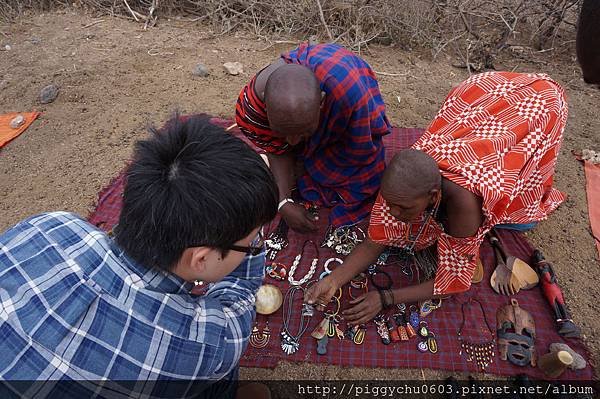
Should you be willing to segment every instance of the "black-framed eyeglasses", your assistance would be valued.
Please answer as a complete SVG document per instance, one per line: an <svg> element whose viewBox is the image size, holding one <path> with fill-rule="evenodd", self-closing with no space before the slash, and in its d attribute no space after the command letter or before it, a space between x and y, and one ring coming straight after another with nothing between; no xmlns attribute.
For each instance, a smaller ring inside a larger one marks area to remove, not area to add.
<svg viewBox="0 0 600 399"><path fill-rule="evenodd" d="M258 232L257 237L252 241L250 246L229 245L226 249L244 253L249 254L255 256L259 255L264 249L264 242L263 231L262 226Z"/></svg>

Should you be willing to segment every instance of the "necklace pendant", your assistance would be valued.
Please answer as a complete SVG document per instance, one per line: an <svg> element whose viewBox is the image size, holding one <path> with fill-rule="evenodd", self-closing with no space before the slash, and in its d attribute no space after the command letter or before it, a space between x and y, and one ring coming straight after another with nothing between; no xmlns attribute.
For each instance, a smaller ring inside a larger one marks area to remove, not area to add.
<svg viewBox="0 0 600 399"><path fill-rule="evenodd" d="M302 316L305 317L312 317L314 314L314 308L313 306L306 303L303 303L302 312Z"/></svg>
<svg viewBox="0 0 600 399"><path fill-rule="evenodd" d="M335 337L336 335L336 323L333 318L330 317L326 335L331 338Z"/></svg>
<svg viewBox="0 0 600 399"><path fill-rule="evenodd" d="M366 327L363 325L361 325L356 332L356 333L353 338L353 342L358 345L362 345L364 341L366 333Z"/></svg>
<svg viewBox="0 0 600 399"><path fill-rule="evenodd" d="M408 323L407 323L405 328L406 332L407 339L410 339L414 338L417 334L412 326Z"/></svg>
<svg viewBox="0 0 600 399"><path fill-rule="evenodd" d="M284 331L282 331L281 334L281 347L283 351L287 355L291 355L298 351L299 347L299 342Z"/></svg>
<svg viewBox="0 0 600 399"><path fill-rule="evenodd" d="M388 330L386 321L382 315L376 317L374 321L377 326L377 331L381 338L382 343L385 345L389 345L391 342L389 334L389 330Z"/></svg>
<svg viewBox="0 0 600 399"><path fill-rule="evenodd" d="M409 317L409 321L412 327L414 328L418 328L420 323L420 321L418 313L415 311L411 311L411 313Z"/></svg>
<svg viewBox="0 0 600 399"><path fill-rule="evenodd" d="M427 323L423 322L421 322L419 326L419 334L421 337L426 338L430 335L430 333L427 327Z"/></svg>
<svg viewBox="0 0 600 399"><path fill-rule="evenodd" d="M430 333L430 334L426 341L428 349L430 353L434 354L438 352L438 347L437 342L433 333Z"/></svg>
<svg viewBox="0 0 600 399"><path fill-rule="evenodd" d="M339 328L338 323L335 323L335 329L336 337L341 340L345 339L344 338L344 332Z"/></svg>

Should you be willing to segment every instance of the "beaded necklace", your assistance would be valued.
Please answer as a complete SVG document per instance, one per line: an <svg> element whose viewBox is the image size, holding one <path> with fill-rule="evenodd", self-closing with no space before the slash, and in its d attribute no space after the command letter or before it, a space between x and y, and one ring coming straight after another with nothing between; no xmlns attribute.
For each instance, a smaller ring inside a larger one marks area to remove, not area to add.
<svg viewBox="0 0 600 399"><path fill-rule="evenodd" d="M298 351L300 344L299 342L301 337L308 328L311 319L314 313L314 308L306 303L302 303L302 312L298 329L297 334L292 334L289 328L290 322L292 318L292 314L294 303L294 295L299 291L303 297L305 289L299 285L295 285L288 290L284 299L283 310L283 327L280 334L281 338L281 347L286 355L290 355Z"/></svg>
<svg viewBox="0 0 600 399"><path fill-rule="evenodd" d="M288 275L288 279L289 283L293 286L299 286L307 282L314 275L319 258L319 251L317 246L314 242L310 240L306 240L303 245L300 253L295 258L293 262ZM312 261L310 268L306 275L300 280L295 280L294 275L300 263L302 257L304 253L305 248L308 243L310 243L314 246L316 253L316 257Z"/></svg>

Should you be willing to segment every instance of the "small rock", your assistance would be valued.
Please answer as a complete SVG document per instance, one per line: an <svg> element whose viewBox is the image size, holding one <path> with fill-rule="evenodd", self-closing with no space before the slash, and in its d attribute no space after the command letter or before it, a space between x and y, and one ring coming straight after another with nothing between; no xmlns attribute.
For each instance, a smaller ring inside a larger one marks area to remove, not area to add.
<svg viewBox="0 0 600 399"><path fill-rule="evenodd" d="M57 97L59 92L59 87L53 84L52 84L43 88L40 93L39 98L40 103L45 104L53 102Z"/></svg>
<svg viewBox="0 0 600 399"><path fill-rule="evenodd" d="M11 46L7 44L6 46L5 44L5 49L6 51L10 51L12 48Z"/></svg>
<svg viewBox="0 0 600 399"><path fill-rule="evenodd" d="M9 81L7 80L0 80L0 90L2 90L6 88L9 84Z"/></svg>
<svg viewBox="0 0 600 399"><path fill-rule="evenodd" d="M21 115L17 115L16 117L12 119L10 123L10 127L14 129L17 129L23 125L25 121L25 118Z"/></svg>
<svg viewBox="0 0 600 399"><path fill-rule="evenodd" d="M35 45L39 44L41 41L41 39L37 37L32 37L31 39L30 37L30 42Z"/></svg>
<svg viewBox="0 0 600 399"><path fill-rule="evenodd" d="M194 76L205 77L209 75L209 73L208 68L204 65L200 63L193 68L192 73Z"/></svg>
<svg viewBox="0 0 600 399"><path fill-rule="evenodd" d="M243 73L243 66L241 63L237 62L228 62L224 64L223 65L223 66L227 71L230 75L237 75L241 73Z"/></svg>

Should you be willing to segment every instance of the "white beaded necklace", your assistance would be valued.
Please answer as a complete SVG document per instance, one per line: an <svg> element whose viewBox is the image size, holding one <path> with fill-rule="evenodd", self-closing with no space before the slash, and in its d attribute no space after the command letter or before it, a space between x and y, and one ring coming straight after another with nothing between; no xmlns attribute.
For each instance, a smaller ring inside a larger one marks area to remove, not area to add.
<svg viewBox="0 0 600 399"><path fill-rule="evenodd" d="M302 285L311 279L315 272L317 264L319 260L319 253L317 245L311 240L306 240L303 245L300 253L295 258L293 262L288 275L288 279L289 283L293 286L298 286ZM294 277L295 272L299 265L305 249L306 243L310 243L314 246L316 253L316 258L313 259L311 265L307 274L299 280L295 280Z"/></svg>

